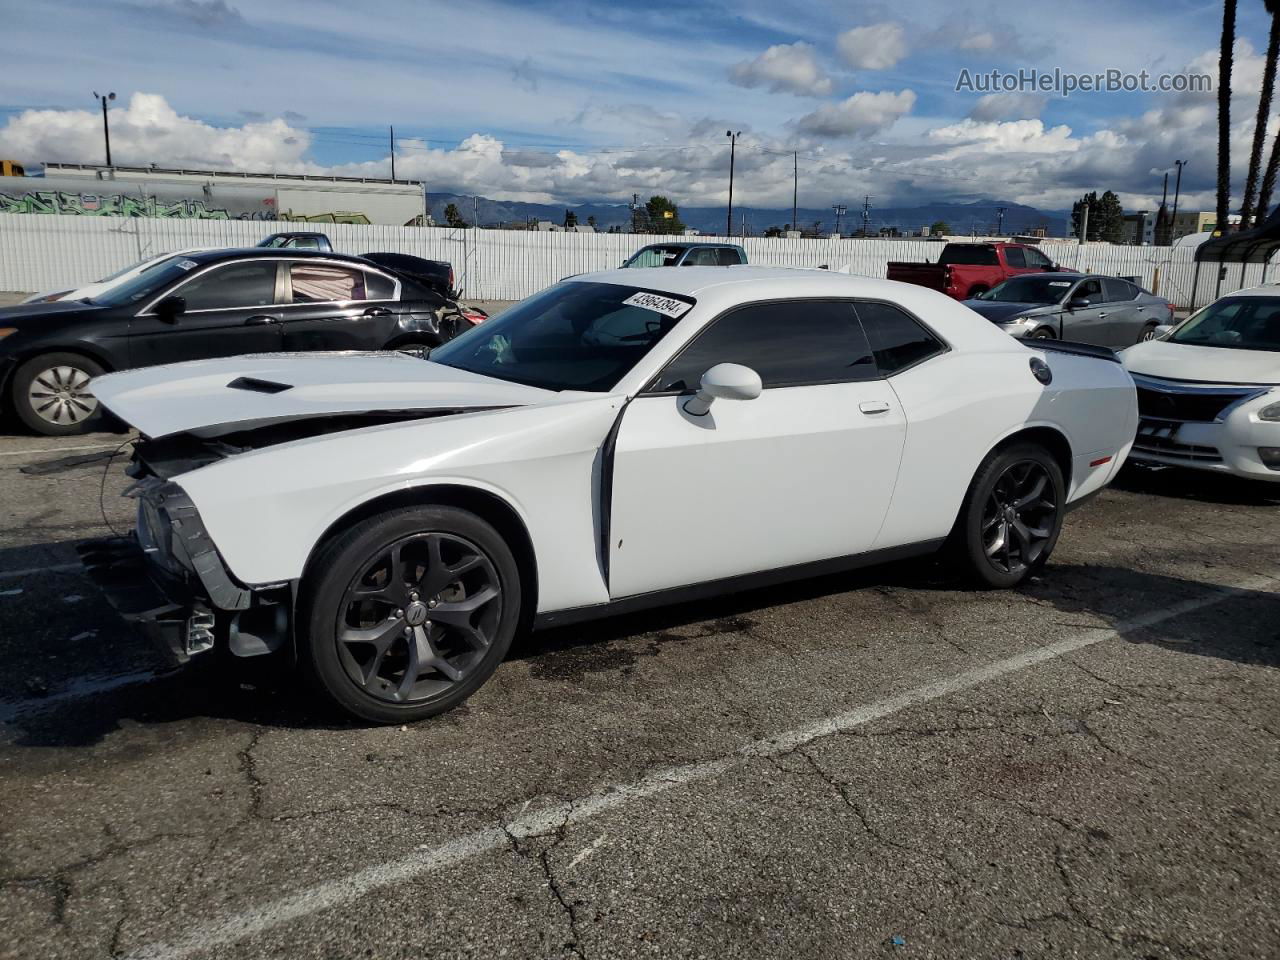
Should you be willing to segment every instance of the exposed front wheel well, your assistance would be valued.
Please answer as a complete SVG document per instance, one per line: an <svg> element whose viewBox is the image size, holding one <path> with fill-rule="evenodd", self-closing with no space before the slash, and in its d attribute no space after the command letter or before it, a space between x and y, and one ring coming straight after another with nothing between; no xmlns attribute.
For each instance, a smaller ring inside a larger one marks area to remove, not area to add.
<svg viewBox="0 0 1280 960"><path fill-rule="evenodd" d="M537 606L537 566L532 542L524 523L514 509L497 495L476 488L453 484L440 484L399 491L381 496L362 504L335 521L324 533L313 547L303 573L304 581L312 572L312 564L323 545L353 526L373 516L407 506L436 505L451 506L470 511L492 525L510 546L519 570L522 602L521 629L525 630L531 625Z"/></svg>

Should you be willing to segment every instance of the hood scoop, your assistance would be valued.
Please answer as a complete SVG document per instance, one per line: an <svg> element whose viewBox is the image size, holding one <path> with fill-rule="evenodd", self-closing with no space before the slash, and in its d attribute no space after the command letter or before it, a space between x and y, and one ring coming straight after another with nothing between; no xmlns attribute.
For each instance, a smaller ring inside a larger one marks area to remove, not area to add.
<svg viewBox="0 0 1280 960"><path fill-rule="evenodd" d="M227 384L227 388L266 394L277 394L292 389L293 385L251 377L243 376L235 379Z"/></svg>

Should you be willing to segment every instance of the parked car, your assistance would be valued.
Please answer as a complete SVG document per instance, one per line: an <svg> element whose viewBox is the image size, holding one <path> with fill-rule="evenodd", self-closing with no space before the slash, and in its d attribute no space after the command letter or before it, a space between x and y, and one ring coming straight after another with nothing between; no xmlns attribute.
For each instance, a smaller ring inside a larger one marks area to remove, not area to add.
<svg viewBox="0 0 1280 960"><path fill-rule="evenodd" d="M1055 338L1122 348L1152 338L1161 326L1172 322L1175 307L1167 300L1154 295L1125 279L1096 275L1075 276L1059 273L1024 274L1008 279L975 299L964 300L966 305L1013 336L1021 338Z"/></svg>
<svg viewBox="0 0 1280 960"><path fill-rule="evenodd" d="M620 265L624 268L690 266L731 266L742 265L748 262L746 252L741 246L727 243L690 243L661 243L644 246Z"/></svg>
<svg viewBox="0 0 1280 960"><path fill-rule="evenodd" d="M51 436L81 432L94 426L99 405L87 388L90 379L108 371L240 354L284 351L404 349L437 346L473 324L454 303L410 278L357 257L256 247L239 250L200 251L172 256L90 299L25 305L0 310L0 402L32 429Z"/></svg>
<svg viewBox="0 0 1280 960"><path fill-rule="evenodd" d="M23 304L69 300L91 299L120 284L127 282L152 267L178 254L188 254L212 248L193 247L155 255L145 258L93 283L71 289L33 294L22 301ZM270 248L308 249L331 252L332 247L327 236L322 233L291 232L270 234L256 246Z"/></svg>
<svg viewBox="0 0 1280 960"><path fill-rule="evenodd" d="M333 249L331 242L326 234L319 232L283 232L272 234L260 241L257 246L276 249L305 249L331 253Z"/></svg>
<svg viewBox="0 0 1280 960"><path fill-rule="evenodd" d="M373 252L361 255L364 259L391 270L402 276L410 277L422 285L449 299L458 299L463 292L455 288L455 277L451 262L429 260L401 253L381 252Z"/></svg>
<svg viewBox="0 0 1280 960"><path fill-rule="evenodd" d="M1132 459L1150 464L1179 466L1280 483L1280 287L1265 286L1236 292L1198 311L1163 337L1127 348L1121 355L1137 386L1140 418Z"/></svg>
<svg viewBox="0 0 1280 960"><path fill-rule="evenodd" d="M1067 512L1104 487L1127 454L1138 421L1132 381L1109 349L1050 341L1029 348L938 292L817 270L742 267L590 274L554 285L437 349L424 361L400 354L358 357L244 357L111 374L90 387L102 404L141 432L130 470L139 502L137 532L85 547L86 564L126 616L143 625L178 662L225 642L239 656L294 649L314 682L334 702L364 720L401 724L462 703L495 670L522 625L547 626L948 549L966 576L984 587L1013 587L1045 566Z"/></svg>
<svg viewBox="0 0 1280 960"><path fill-rule="evenodd" d="M886 266L887 279L919 285L940 291L957 300L972 299L990 290L1010 277L1024 273L1065 272L1041 252L1032 245L1006 242L946 243L937 263L889 262Z"/></svg>

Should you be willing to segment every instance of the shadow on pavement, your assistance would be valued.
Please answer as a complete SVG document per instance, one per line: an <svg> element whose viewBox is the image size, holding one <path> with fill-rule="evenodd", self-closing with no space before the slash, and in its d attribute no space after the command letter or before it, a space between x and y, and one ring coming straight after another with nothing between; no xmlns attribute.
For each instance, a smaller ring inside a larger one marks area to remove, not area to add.
<svg viewBox="0 0 1280 960"><path fill-rule="evenodd" d="M1226 505L1267 506L1280 505L1280 473L1274 483L1250 480L1234 476L1174 467L1158 469L1131 464L1126 464L1111 486L1125 491L1199 502Z"/></svg>
<svg viewBox="0 0 1280 960"><path fill-rule="evenodd" d="M282 662L236 661L228 657L191 665L170 675L79 698L46 703L27 701L18 712L8 707L9 742L19 747L90 746L126 723L162 724L201 719L227 720L269 727L343 729L360 727L329 714L292 669ZM1033 602L1060 611L1094 616L1116 629L1127 642L1153 644L1194 655L1274 667L1280 665L1280 593L1251 590L1228 593L1212 584L1110 566L1050 566L1043 576L1017 592ZM563 658L591 660L588 670L613 669L636 655L612 644L641 635L660 643L686 640L674 628L705 623L717 633L750 632L754 610L885 585L923 591L956 590L936 565L917 562L809 580L743 594L581 624L518 638L509 658L533 662ZM1202 606L1149 627L1125 626L1137 618L1154 616L1177 605L1200 601ZM440 724L465 723L466 706L428 722ZM574 671L573 663L565 662L554 669Z"/></svg>

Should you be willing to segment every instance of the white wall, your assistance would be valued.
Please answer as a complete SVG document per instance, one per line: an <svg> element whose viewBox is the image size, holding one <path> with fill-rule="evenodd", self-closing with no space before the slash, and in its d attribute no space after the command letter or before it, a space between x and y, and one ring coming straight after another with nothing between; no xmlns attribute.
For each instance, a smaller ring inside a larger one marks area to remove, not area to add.
<svg viewBox="0 0 1280 960"><path fill-rule="evenodd" d="M100 278L144 257L185 248L251 245L272 232L291 228L283 222L159 219L0 214L0 290L30 292L66 288ZM568 275L615 267L640 246L673 238L642 235L507 231L365 225L319 224L340 252L396 251L451 262L466 296L477 299L519 300ZM933 261L940 253L942 243L911 240L747 238L741 241L751 262L760 264L839 268L847 264L858 274L883 278L888 260ZM1194 270L1193 251L1188 247L1133 247L1046 241L1040 249L1064 267L1112 275L1134 276L1151 289L1159 271L1158 291L1182 307L1189 307ZM1221 293L1263 282L1263 265L1227 265ZM1196 306L1212 301L1217 289L1217 265L1202 265Z"/></svg>

